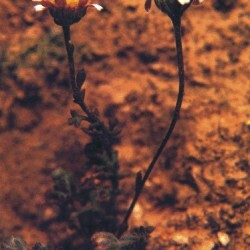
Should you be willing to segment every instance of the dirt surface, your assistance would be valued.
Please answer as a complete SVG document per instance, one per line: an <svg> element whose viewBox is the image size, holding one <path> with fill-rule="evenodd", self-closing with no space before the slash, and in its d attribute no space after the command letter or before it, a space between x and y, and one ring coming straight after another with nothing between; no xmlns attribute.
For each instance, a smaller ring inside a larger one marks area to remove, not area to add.
<svg viewBox="0 0 250 250"><path fill-rule="evenodd" d="M183 17L183 43L185 59L186 81L185 96L180 118L174 133L147 185L130 221L130 225L148 225L156 226L148 249L183 249L202 250L219 249L242 250L250 249L250 186L248 154L249 132L249 100L250 10L248 0L229 1L207 0L200 7L190 7ZM83 150L88 138L80 131L67 125L70 109L77 108L73 103L68 85L68 72L61 28L55 25L47 12L34 13L30 0L21 1L1 0L0 5L1 24L0 29L0 169L0 241L11 235L22 235L30 246L36 242L57 242L71 232L63 223L44 229L41 222L53 217L55 212L45 199L45 195L52 186L51 172L59 167L78 173L85 160ZM121 172L131 176L120 184L127 206L134 190L134 174L148 165L170 121L176 99L178 86L174 39L170 20L154 6L148 15L144 9L142 0L99 0L106 10L100 13L91 10L82 21L72 27L72 39L76 47L77 68L85 67L87 74L87 104L97 108L104 116L117 115L122 124L122 134L118 147Z"/></svg>

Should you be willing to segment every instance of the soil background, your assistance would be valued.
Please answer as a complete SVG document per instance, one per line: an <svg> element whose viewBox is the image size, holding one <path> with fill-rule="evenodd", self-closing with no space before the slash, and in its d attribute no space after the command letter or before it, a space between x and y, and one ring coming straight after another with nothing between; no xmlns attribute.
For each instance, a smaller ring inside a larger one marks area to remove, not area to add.
<svg viewBox="0 0 250 250"><path fill-rule="evenodd" d="M185 96L180 118L172 137L149 180L130 221L130 225L151 225L155 227L148 249L185 249L200 250L219 249L242 250L250 249L250 186L248 154L249 136L249 108L250 6L248 0L216 0L212 1L206 0L203 5L190 7L183 17L183 46L185 59L186 81ZM0 58L0 241L11 235L21 235L30 246L38 241L57 243L71 232L63 222L45 229L40 225L57 213L45 200L45 194L53 187L51 173L59 167L79 173L84 162L84 146L89 140L85 134L67 124L71 109L78 109L73 103L68 83L68 70L61 28L55 24L47 11L34 13L32 1L1 0L0 5ZM72 27L72 40L76 47L76 62L78 70L84 67L87 72L87 103L91 106L98 108L104 119L116 114L122 125L122 133L118 146L121 172L129 176L120 184L127 207L134 191L134 175L140 170L146 169L171 120L178 89L175 46L171 21L153 5L149 14L144 11L144 0L99 0L106 10L98 13L92 8L83 20Z"/></svg>

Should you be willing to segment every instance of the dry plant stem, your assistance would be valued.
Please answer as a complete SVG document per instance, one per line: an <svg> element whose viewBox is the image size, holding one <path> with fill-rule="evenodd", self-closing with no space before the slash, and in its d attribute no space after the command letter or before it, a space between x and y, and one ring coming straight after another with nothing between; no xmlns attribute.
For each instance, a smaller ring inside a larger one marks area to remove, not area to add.
<svg viewBox="0 0 250 250"><path fill-rule="evenodd" d="M177 100L173 117L171 123L165 136L157 151L148 167L142 180L137 190L129 208L125 216L123 221L118 230L117 235L119 238L127 229L128 225L128 221L131 215L145 184L149 177L158 159L166 145L174 129L180 113L182 102L184 94L184 71L183 54L182 50L181 29L181 17L173 17L172 20L174 28L175 37L178 63L179 85L178 97Z"/></svg>

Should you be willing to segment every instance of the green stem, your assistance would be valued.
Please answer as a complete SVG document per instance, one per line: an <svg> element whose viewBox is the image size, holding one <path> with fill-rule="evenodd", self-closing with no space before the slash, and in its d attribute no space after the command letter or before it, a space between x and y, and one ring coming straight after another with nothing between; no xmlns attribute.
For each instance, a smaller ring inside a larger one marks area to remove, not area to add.
<svg viewBox="0 0 250 250"><path fill-rule="evenodd" d="M183 54L182 50L181 29L181 17L172 18L174 29L176 44L177 55L178 63L179 87L178 96L173 117L171 123L165 136L157 151L148 167L142 180L136 192L128 210L118 230L117 235L119 238L127 229L128 225L128 221L131 215L141 193L158 159L166 145L175 127L177 120L178 120L184 94L184 71Z"/></svg>

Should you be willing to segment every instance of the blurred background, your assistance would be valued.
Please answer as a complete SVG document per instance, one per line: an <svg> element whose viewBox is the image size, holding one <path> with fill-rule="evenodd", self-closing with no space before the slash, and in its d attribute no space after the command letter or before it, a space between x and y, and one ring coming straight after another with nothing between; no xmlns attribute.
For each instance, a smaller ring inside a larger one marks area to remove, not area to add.
<svg viewBox="0 0 250 250"><path fill-rule="evenodd" d="M247 135L249 131L249 65L250 9L248 0L205 0L203 5L190 7L182 19L186 78L186 89L182 111L174 133L147 185L131 219L131 225L151 225L157 227L152 235L150 249L224 249L222 239L229 237L228 249L250 249L250 194ZM30 244L37 242L58 242L72 232L62 222L45 228L40 225L55 215L56 211L45 201L45 195L52 186L51 172L59 167L79 173L84 162L84 146L88 140L86 135L67 124L71 108L78 109L73 103L68 82L68 69L61 27L54 24L47 10L35 14L31 0L18 1L2 0L0 4L0 217L0 241L11 235L20 235ZM76 47L75 53L77 69L85 68L87 75L87 104L99 110L104 119L116 115L122 124L122 133L118 147L121 172L131 176L120 184L127 203L132 197L135 173L146 168L170 122L176 100L178 85L175 44L170 20L153 5L150 13L145 13L143 0L98 0L105 10L100 13L91 8L79 24L72 25L72 40Z"/></svg>

